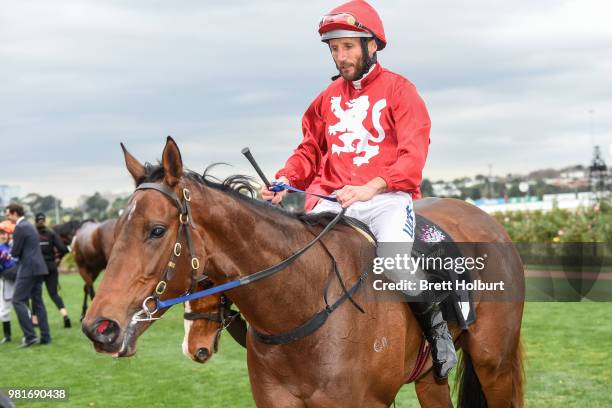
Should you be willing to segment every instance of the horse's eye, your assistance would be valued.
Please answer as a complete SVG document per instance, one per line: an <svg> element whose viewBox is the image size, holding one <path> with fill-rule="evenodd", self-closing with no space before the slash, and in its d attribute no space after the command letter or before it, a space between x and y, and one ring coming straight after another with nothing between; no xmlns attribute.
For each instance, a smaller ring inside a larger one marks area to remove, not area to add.
<svg viewBox="0 0 612 408"><path fill-rule="evenodd" d="M150 238L158 238L162 237L165 233L166 232L166 228L162 226L154 226L150 232Z"/></svg>

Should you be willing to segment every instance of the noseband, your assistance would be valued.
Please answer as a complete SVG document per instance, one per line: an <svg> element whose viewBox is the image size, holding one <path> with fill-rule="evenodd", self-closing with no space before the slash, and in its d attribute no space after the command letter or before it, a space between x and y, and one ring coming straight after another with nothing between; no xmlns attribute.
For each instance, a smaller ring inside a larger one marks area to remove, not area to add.
<svg viewBox="0 0 612 408"><path fill-rule="evenodd" d="M213 344L213 351L217 353L220 335L223 329L227 328L239 314L239 312L230 310L230 304L224 295L222 295L219 302L217 312L204 312L200 313L196 312L188 312L184 313L184 319L190 321L205 320L220 324L216 331Z"/></svg>
<svg viewBox="0 0 612 408"><path fill-rule="evenodd" d="M238 344L246 349L246 338L247 326L246 322L242 317L239 311L231 309L232 302L227 298L225 294L221 294L216 312L185 312L183 316L185 320L191 321L202 320L206 320L219 324L215 334L214 347L214 352L217 352L219 339L222 331L226 329ZM206 289L211 287L215 284L204 274L197 282L200 289Z"/></svg>

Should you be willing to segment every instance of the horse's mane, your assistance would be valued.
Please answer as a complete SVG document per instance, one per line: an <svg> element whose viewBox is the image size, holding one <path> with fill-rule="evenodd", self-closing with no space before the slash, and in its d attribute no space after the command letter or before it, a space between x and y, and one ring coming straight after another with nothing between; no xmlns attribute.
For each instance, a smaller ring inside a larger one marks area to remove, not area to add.
<svg viewBox="0 0 612 408"><path fill-rule="evenodd" d="M302 212L295 213L273 206L266 202L257 199L257 189L254 179L250 176L239 174L231 175L222 180L209 173L215 167L227 163L214 163L206 167L202 175L196 172L188 169L184 169L184 176L190 180L199 184L222 192L258 208L275 214L282 214L288 217L296 219L302 215ZM145 174L135 183L138 186L143 183L154 182L161 182L164 178L164 167L160 164L152 164L147 162L145 165Z"/></svg>

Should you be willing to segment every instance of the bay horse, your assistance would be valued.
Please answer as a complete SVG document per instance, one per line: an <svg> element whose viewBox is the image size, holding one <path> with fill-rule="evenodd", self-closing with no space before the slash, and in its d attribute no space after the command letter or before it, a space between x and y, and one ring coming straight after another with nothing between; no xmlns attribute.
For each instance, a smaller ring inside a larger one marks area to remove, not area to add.
<svg viewBox="0 0 612 408"><path fill-rule="evenodd" d="M105 269L110 255L114 240L114 231L117 219L110 219L102 222L98 222L89 220L84 222L81 227L77 230L72 243L71 248L79 273L84 281L84 294L81 318L83 318L87 310L87 301L89 296L93 301L95 294L94 283L101 271Z"/></svg>
<svg viewBox="0 0 612 408"><path fill-rule="evenodd" d="M185 334L182 349L185 356L198 363L204 363L212 357L213 353L217 351L220 334L225 325L229 325L237 317L230 314L229 305L220 293L219 294L186 302L184 318ZM114 229L117 219L111 219L100 223L92 220L84 221L85 228L79 231L78 236L74 239L72 247L79 272L85 281L85 292L82 316L86 314L88 294L93 301L95 293L93 284L101 271L105 269L110 252L114 242ZM197 287L204 288L202 283Z"/></svg>
<svg viewBox="0 0 612 408"><path fill-rule="evenodd" d="M123 147L127 169L138 186L116 226L115 241L104 278L82 324L82 329L97 351L117 357L127 357L136 353L138 337L168 309L153 311L146 304L155 292L168 299L189 291L195 277L207 276L216 285L248 277L289 257L312 240L311 231L295 216L235 192L233 188L240 180L232 177L219 184L184 169L179 148L170 136L163 151L161 166L144 166ZM270 335L289 332L326 307L321 295L327 286L329 299L339 299L344 293L333 274L328 255L323 245L314 245L285 270L268 278L227 291L226 295L235 303L250 324L247 339L247 362L253 398L258 407L389 407L417 364L422 337L421 331L407 304L400 302L362 302L376 291L371 285L363 285L353 298L364 308L364 314L347 302L338 308L320 328L309 335L284 345L271 345L260 341L261 333ZM476 292L474 299L478 320L463 332L452 321L450 325L457 347L463 350L460 370L459 407L523 407L523 361L520 337L523 301L498 302L481 300ZM511 243L502 226L486 213L467 203L451 199L425 199L416 202L415 210L440 226L458 242ZM348 288L356 282L363 266L359 254L375 252L366 238L349 227L339 224L325 236L325 246L336 258L338 268ZM500 256L490 256L481 274L484 281L509 281L520 299L524 299L524 271L518 252L513 248ZM429 359L415 384L420 404L426 407L452 407L449 384L436 382ZM191 260L186 256L171 258L176 243L185 241L178 233L184 229L191 232ZM176 200L188 207L189 213L177 209ZM140 319L144 310L152 318Z"/></svg>
<svg viewBox="0 0 612 408"><path fill-rule="evenodd" d="M184 303L185 310L184 317L184 339L182 345L183 354L195 362L206 363L218 349L218 345L222 331L226 329L238 343L246 347L246 327L240 316L239 312L230 309L231 303L223 294L216 294L192 300ZM198 289L206 289L206 284L199 284Z"/></svg>
<svg viewBox="0 0 612 408"><path fill-rule="evenodd" d="M77 231L85 221L76 220L72 220L64 223L58 224L52 226L53 231L59 236L63 243L67 246L71 246L74 237Z"/></svg>

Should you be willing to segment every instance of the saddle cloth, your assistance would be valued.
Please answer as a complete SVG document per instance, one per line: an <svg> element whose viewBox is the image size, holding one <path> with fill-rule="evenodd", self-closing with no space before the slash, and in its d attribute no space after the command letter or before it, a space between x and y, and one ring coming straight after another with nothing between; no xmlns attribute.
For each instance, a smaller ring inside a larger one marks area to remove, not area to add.
<svg viewBox="0 0 612 408"><path fill-rule="evenodd" d="M472 293L466 289L460 289L466 285L457 285L457 282L471 283L469 269L458 274L454 269L436 269L424 270L429 281L452 281L452 289L441 305L445 320L454 320L463 331L476 321L475 308L473 304ZM415 241L412 248L412 257L439 257L445 259L462 257L461 251L450 235L439 226L423 216L416 214L416 222Z"/></svg>
<svg viewBox="0 0 612 408"><path fill-rule="evenodd" d="M457 285L456 282L461 281L468 283L472 282L469 271L458 273L451 269L424 269L425 274L430 282L437 281L451 281L453 290L447 293L441 304L443 315L446 320L455 320L463 331L476 321L476 315L471 292L465 289L460 289L463 285ZM417 213L416 220L415 240L412 249L412 257L439 257L444 259L461 257L462 255L459 248L448 233L435 223ZM375 237L366 224L356 219L345 216L340 222L353 228L368 239L372 244L376 245ZM325 226L336 214L331 213L304 214L299 218L308 225L317 225Z"/></svg>

